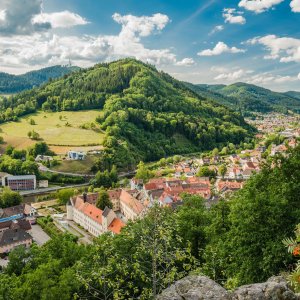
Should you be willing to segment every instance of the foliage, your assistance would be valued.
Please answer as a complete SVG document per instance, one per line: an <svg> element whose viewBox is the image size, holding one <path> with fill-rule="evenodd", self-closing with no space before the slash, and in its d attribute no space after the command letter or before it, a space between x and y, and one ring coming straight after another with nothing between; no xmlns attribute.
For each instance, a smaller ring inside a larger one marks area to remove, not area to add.
<svg viewBox="0 0 300 300"><path fill-rule="evenodd" d="M300 263L299 259L300 255L300 224L298 224L295 231L295 239L290 238L286 238L283 240L283 244L287 247L289 253L296 259L297 259L297 262L294 269L288 276L288 278L289 282L296 292L299 293L300 291Z"/></svg>
<svg viewBox="0 0 300 300"><path fill-rule="evenodd" d="M4 188L1 194L0 195L0 208L5 208L18 205L22 202L22 198L20 194L17 192L12 191L8 188Z"/></svg>
<svg viewBox="0 0 300 300"><path fill-rule="evenodd" d="M54 66L35 71L33 71L20 75L13 75L5 73L0 73L0 93L8 94L9 93L16 93L21 91L30 89L36 86L38 86L50 80L48 79L61 77L70 73L78 69L77 67L62 66L56 65L58 66Z"/></svg>
<svg viewBox="0 0 300 300"><path fill-rule="evenodd" d="M227 86L223 85L202 85L204 84L195 85L188 83L188 87L194 91L199 95L206 98L210 98L221 104L225 105L238 111L242 111L245 115L249 112L267 112L274 111L286 113L290 110L296 112L300 112L299 96L297 92L285 93L274 92L264 88L250 84L239 82L241 83L235 83Z"/></svg>
<svg viewBox="0 0 300 300"><path fill-rule="evenodd" d="M280 272L287 264L291 262L291 258L285 253L282 241L287 235L291 235L300 217L300 205L299 201L300 189L300 148L298 147L289 153L287 157L279 156L263 168L261 172L247 181L245 187L236 194L230 202L230 212L228 216L229 229L220 237L222 244L218 245L221 249L219 250L221 259L226 262L224 270L228 280L234 280L238 285L264 281L269 277Z"/></svg>
<svg viewBox="0 0 300 300"><path fill-rule="evenodd" d="M143 220L139 220L134 223L129 223L118 236L113 237L108 235L104 235L100 237L95 247L95 251L90 259L82 262L82 267L77 271L78 276L88 289L91 297L102 299L155 299L162 289L168 286L176 280L186 275L192 268L195 261L191 256L189 246L183 242L178 233L177 226L174 226L174 214L168 209L163 209L155 206Z"/></svg>
<svg viewBox="0 0 300 300"><path fill-rule="evenodd" d="M197 173L197 176L200 177L205 177L214 178L216 177L216 173L213 169L212 171L208 166L202 166Z"/></svg>
<svg viewBox="0 0 300 300"><path fill-rule="evenodd" d="M3 102L2 115L0 113L0 122L13 120L20 116L42 109L46 111L74 111L86 109L103 109L104 114L97 119L101 129L107 133L103 143L105 148L99 163L99 170L109 169L114 165L120 169L133 169L139 161L151 161L175 154L188 153L215 148L223 145L228 142L238 144L251 134L253 130L243 119L240 115L207 99L203 99L188 89L185 85L162 72L157 71L154 67L132 59L125 59L107 64L100 64L90 68L73 73L66 78L55 80L43 86L12 97L10 101Z"/></svg>
<svg viewBox="0 0 300 300"><path fill-rule="evenodd" d="M56 194L60 204L63 205L65 205L69 200L73 195L74 197L74 189L68 188L70 189L62 189L58 191L57 192Z"/></svg>
<svg viewBox="0 0 300 300"><path fill-rule="evenodd" d="M99 209L103 210L107 207L111 209L113 208L113 205L109 197L109 195L107 191L103 189L101 189L98 193L98 198L96 204L96 205Z"/></svg>
<svg viewBox="0 0 300 300"><path fill-rule="evenodd" d="M154 175L152 171L150 171L148 167L147 167L141 160L139 164L138 164L136 173L135 178L138 179L142 179L144 183L147 183Z"/></svg>
<svg viewBox="0 0 300 300"><path fill-rule="evenodd" d="M110 188L114 186L117 183L118 179L117 171L115 166L113 166L111 170L112 171L105 170L104 172L98 171L94 179L92 181L91 179L91 184L95 187L99 187Z"/></svg>

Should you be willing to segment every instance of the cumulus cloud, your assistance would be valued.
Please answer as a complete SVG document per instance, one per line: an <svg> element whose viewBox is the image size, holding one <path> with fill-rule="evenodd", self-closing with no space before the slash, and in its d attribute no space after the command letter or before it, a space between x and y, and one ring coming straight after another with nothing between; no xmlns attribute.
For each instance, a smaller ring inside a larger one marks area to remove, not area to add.
<svg viewBox="0 0 300 300"><path fill-rule="evenodd" d="M38 32L46 31L52 28L56 28L63 27L63 28L70 27L77 25L84 25L88 23L84 18L77 14L67 11L48 13L42 13L42 0L23 0L20 4L20 0L1 0L0 5L0 35L29 35Z"/></svg>
<svg viewBox="0 0 300 300"><path fill-rule="evenodd" d="M225 23L236 24L240 24L242 25L246 23L246 19L242 16L243 12L237 11L236 9L232 8L225 8L223 11L223 16L225 20Z"/></svg>
<svg viewBox="0 0 300 300"><path fill-rule="evenodd" d="M191 58L185 58L180 61L176 62L176 65L179 66L191 66L195 64L195 61Z"/></svg>
<svg viewBox="0 0 300 300"><path fill-rule="evenodd" d="M290 4L292 11L297 13L300 12L300 1L298 0L292 0Z"/></svg>
<svg viewBox="0 0 300 300"><path fill-rule="evenodd" d="M279 4L285 0L241 0L238 5L243 8L247 10L252 11L256 13L261 13L273 7L274 6ZM299 0L295 0L293 1L297 1Z"/></svg>
<svg viewBox="0 0 300 300"><path fill-rule="evenodd" d="M278 37L275 35L269 35L262 37L257 37L248 41L248 43L253 44L261 44L265 46L266 50L268 50L269 54L264 56L265 59L279 59L280 62L300 62L300 39L293 38L287 37Z"/></svg>
<svg viewBox="0 0 300 300"><path fill-rule="evenodd" d="M41 13L35 16L34 16L32 20L33 24L40 24L44 22L50 23L52 28L66 28L78 25L83 25L88 24L88 21L79 15L66 10L66 11L51 13Z"/></svg>
<svg viewBox="0 0 300 300"><path fill-rule="evenodd" d="M215 56L220 55L224 53L244 53L245 51L246 50L235 48L237 47L231 47L231 48L223 42L218 42L214 48L212 49L207 49L202 51L197 54L200 56Z"/></svg>
<svg viewBox="0 0 300 300"><path fill-rule="evenodd" d="M0 38L0 66L7 66L35 66L59 64L66 64L70 58L76 64L80 66L88 66L100 61L109 61L125 57L134 57L149 63L159 65L165 65L189 66L195 63L192 58L185 58L182 60L177 60L176 55L169 49L150 49L145 47L142 42L142 38L156 33L162 30L170 20L166 15L156 14L149 16L138 17L130 15L122 16L118 14L114 14L113 19L122 26L118 35L105 35L93 36L89 35L81 36L61 36L50 31L45 33L35 33L29 36L8 36Z"/></svg>
<svg viewBox="0 0 300 300"><path fill-rule="evenodd" d="M33 17L41 12L41 0L23 0L21 6L19 0L1 0L0 5L0 34L10 35L15 34L29 34L36 31L40 31L48 29L51 27L50 23L43 21L39 23L33 23L32 20Z"/></svg>
<svg viewBox="0 0 300 300"><path fill-rule="evenodd" d="M238 81L242 81L251 84L267 86L266 85L282 84L287 83L296 82L300 80L300 74L295 76L287 75L276 75L269 73L271 72L256 73L252 70L250 70L239 68L233 70L224 68L210 68L213 72L217 73L214 78L216 81L220 81L228 83L233 83Z"/></svg>

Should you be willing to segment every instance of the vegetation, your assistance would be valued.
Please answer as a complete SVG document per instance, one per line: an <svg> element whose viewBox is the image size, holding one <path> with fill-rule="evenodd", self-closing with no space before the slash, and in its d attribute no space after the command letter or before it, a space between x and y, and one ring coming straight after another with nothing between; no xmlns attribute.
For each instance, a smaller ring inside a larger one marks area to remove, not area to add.
<svg viewBox="0 0 300 300"><path fill-rule="evenodd" d="M0 122L14 120L19 117L40 110L56 112L61 111L72 111L96 109L103 109L103 114L96 119L106 134L103 144L105 148L100 164L105 165L109 170L114 164L118 168L131 169L140 161L151 161L175 154L194 152L221 146L231 142L237 145L251 135L252 128L246 124L241 116L214 102L200 97L191 91L183 84L164 73L157 71L154 67L132 59L126 59L108 64L100 64L88 69L73 73L66 78L58 79L38 88L18 94L0 105ZM51 144L46 138L43 133L39 132L40 136L47 142ZM37 129L40 121L35 120ZM70 131L74 127L67 127ZM67 123L72 124L68 119Z"/></svg>
<svg viewBox="0 0 300 300"><path fill-rule="evenodd" d="M111 188L112 187L118 182L118 175L117 170L115 166L113 166L111 170L111 171L106 170L102 172L100 171L98 171L94 179L92 181L91 179L91 184L95 187Z"/></svg>
<svg viewBox="0 0 300 300"><path fill-rule="evenodd" d="M111 201L110 200L109 195L107 191L103 189L101 189L98 193L98 198L96 204L96 205L99 209L103 210L107 207L111 209L113 208L113 205Z"/></svg>
<svg viewBox="0 0 300 300"><path fill-rule="evenodd" d="M188 87L194 91L199 95L206 98L210 98L221 104L225 105L238 111L247 112L267 112L274 111L286 113L290 110L296 112L300 112L300 101L299 93L295 92L281 93L272 91L255 85L243 83L237 83L226 86L224 85L202 85L204 84L195 85L187 83Z"/></svg>
<svg viewBox="0 0 300 300"><path fill-rule="evenodd" d="M0 94L9 94L16 93L21 91L30 89L36 86L38 86L52 79L61 77L79 69L77 67L61 66L57 65L52 67L44 68L36 71L32 71L21 75L13 75L1 72L0 75Z"/></svg>
<svg viewBox="0 0 300 300"><path fill-rule="evenodd" d="M99 128L99 125L94 128L88 128L84 129L80 127L88 122L93 122L102 112L99 110L88 110L90 111L72 112L43 112L41 111L34 114L22 118L17 122L10 122L0 125L0 129L2 130L2 135L6 143L25 150L28 147L33 145L36 142L31 140L31 136L28 137L28 133L33 131L39 134L39 137L49 145L76 146L101 145L104 135ZM30 120L33 119L36 125L30 125ZM73 126L66 127L67 122Z"/></svg>
<svg viewBox="0 0 300 300"><path fill-rule="evenodd" d="M252 177L240 191L232 199L222 200L211 208L206 210L203 198L193 195L183 195L183 205L174 210L153 206L143 219L128 223L118 235L104 234L95 240L94 244L87 247L77 245L73 237L66 235L53 235L53 239L40 248L33 245L28 252L17 249L10 254L11 261L6 269L0 275L0 297L7 299L87 299L153 299L162 289L191 272L206 275L230 288L238 285L263 281L271 276L287 270L294 259L285 249L285 245L289 246L295 257L299 256L299 241L288 239L283 244L282 239L292 236L300 216L299 198L300 190L300 146L294 150L289 152L287 157L278 156L263 168L262 172ZM289 278L296 288L299 276L298 269Z"/></svg>
<svg viewBox="0 0 300 300"><path fill-rule="evenodd" d="M59 202L61 205L65 205L69 200L73 195L74 197L74 189L63 189L58 191L57 191L56 195L59 201Z"/></svg>
<svg viewBox="0 0 300 300"><path fill-rule="evenodd" d="M144 183L147 183L153 176L154 178L154 173L151 171L149 169L142 161L138 164L135 177L136 179L140 179L143 180ZM165 161L163 164L163 159L160 160L160 165L164 164L165 166Z"/></svg>
<svg viewBox="0 0 300 300"><path fill-rule="evenodd" d="M14 206L18 205L22 202L22 198L20 194L17 192L12 191L8 188L4 188L0 196L0 208L5 208Z"/></svg>

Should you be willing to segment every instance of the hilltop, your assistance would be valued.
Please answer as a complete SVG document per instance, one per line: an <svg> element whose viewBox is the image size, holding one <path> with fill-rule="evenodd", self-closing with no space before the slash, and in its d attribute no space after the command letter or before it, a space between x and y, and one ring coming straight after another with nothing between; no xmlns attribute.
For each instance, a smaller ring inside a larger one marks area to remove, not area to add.
<svg viewBox="0 0 300 300"><path fill-rule="evenodd" d="M58 65L55 66L44 68L35 71L31 71L21 75L14 75L2 72L0 72L0 94L9 94L16 93L33 88L47 82L49 79L53 79L58 78L75 71L79 69L78 67L68 66L62 66Z"/></svg>
<svg viewBox="0 0 300 300"><path fill-rule="evenodd" d="M96 109L103 109L103 114L96 119L106 134L103 144L106 149L99 164L99 168L109 168L113 163L122 168L131 168L141 160L149 161L158 159L165 156L180 153L187 153L211 149L215 147L225 145L230 142L238 144L250 136L253 128L247 124L239 114L210 100L199 96L184 85L167 74L159 71L154 67L133 59L125 59L114 62L95 65L91 68L78 71L48 83L38 88L23 92L11 98L0 103L0 108L3 113L0 116L0 122L15 120L19 117L38 110L51 111L74 111Z"/></svg>
<svg viewBox="0 0 300 300"><path fill-rule="evenodd" d="M272 91L255 85L240 82L226 86L227 85L215 85L195 84L186 83L187 86L201 96L209 97L219 103L239 111L248 112L269 112L274 111L286 113L290 110L299 113L300 111L300 92L291 92L281 93Z"/></svg>

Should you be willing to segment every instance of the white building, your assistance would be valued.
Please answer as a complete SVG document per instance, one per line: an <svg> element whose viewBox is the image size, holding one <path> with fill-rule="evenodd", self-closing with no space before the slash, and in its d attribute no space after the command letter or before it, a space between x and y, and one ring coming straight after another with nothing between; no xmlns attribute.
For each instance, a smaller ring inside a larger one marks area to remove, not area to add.
<svg viewBox="0 0 300 300"><path fill-rule="evenodd" d="M95 199L97 199L97 194L89 194L91 195L84 194L84 195L71 198L67 205L67 219L73 221L81 226L94 236L98 236L105 232L109 231L117 235L125 225L116 215L114 211L108 208L103 211L95 206Z"/></svg>
<svg viewBox="0 0 300 300"><path fill-rule="evenodd" d="M69 151L68 154L68 159L71 160L84 160L86 158L86 154L85 152L77 151Z"/></svg>

